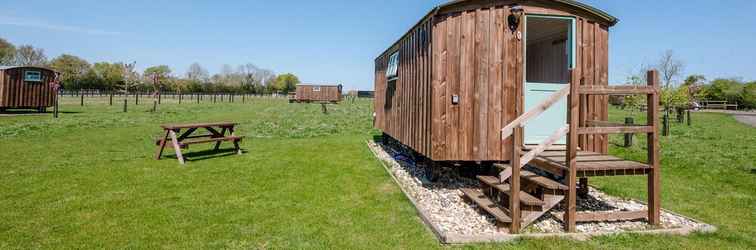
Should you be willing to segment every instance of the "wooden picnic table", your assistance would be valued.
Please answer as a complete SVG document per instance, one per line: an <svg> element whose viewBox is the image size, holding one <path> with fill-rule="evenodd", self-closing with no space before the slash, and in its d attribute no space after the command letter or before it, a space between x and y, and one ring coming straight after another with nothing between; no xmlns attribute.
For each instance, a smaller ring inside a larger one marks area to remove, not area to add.
<svg viewBox="0 0 756 250"><path fill-rule="evenodd" d="M214 150L218 150L221 143L225 141L232 142L238 155L243 153L238 144L244 137L236 136L234 132L234 127L238 124L233 122L217 122L215 123L200 123L178 124L166 124L159 126L165 131L165 135L162 139L158 139L156 143L158 147L155 158L159 160L161 158L163 151L166 146L170 146L174 148L178 159L181 164L185 164L185 160L181 151L183 148L187 148L192 144L215 143ZM193 135L200 129L206 130L210 134Z"/></svg>

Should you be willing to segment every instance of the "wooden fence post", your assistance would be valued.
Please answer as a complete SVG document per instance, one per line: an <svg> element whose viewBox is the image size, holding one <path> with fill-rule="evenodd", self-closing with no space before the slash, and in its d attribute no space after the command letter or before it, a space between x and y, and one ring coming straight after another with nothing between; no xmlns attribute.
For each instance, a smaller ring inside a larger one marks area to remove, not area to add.
<svg viewBox="0 0 756 250"><path fill-rule="evenodd" d="M127 103L128 99L126 98L124 98L123 101L123 112L126 113L127 111Z"/></svg>
<svg viewBox="0 0 756 250"><path fill-rule="evenodd" d="M59 97L60 97L59 93L56 93L54 107L54 112L53 110L54 116L54 118L58 118L59 116Z"/></svg>
<svg viewBox="0 0 756 250"><path fill-rule="evenodd" d="M159 91L158 96L158 104L162 104L161 99L162 99L162 95Z"/></svg>
<svg viewBox="0 0 756 250"><path fill-rule="evenodd" d="M624 134L624 147L628 148L633 146L633 134L631 133L626 133L628 134ZM634 121L633 117L626 117L625 120L625 124L629 126L630 126L634 125Z"/></svg>
<svg viewBox="0 0 756 250"><path fill-rule="evenodd" d="M687 114L687 125L690 126L691 126L692 122L691 121L691 112L689 108L686 112Z"/></svg>
<svg viewBox="0 0 756 250"><path fill-rule="evenodd" d="M662 121L663 124L662 133L663 136L669 136L670 132L669 115L668 111L665 110Z"/></svg>
<svg viewBox="0 0 756 250"><path fill-rule="evenodd" d="M139 100L140 94L138 91L135 96L135 105L139 106L137 105L139 105Z"/></svg>
<svg viewBox="0 0 756 250"><path fill-rule="evenodd" d="M113 104L113 93L111 90L109 97L109 106L112 106Z"/></svg>
<svg viewBox="0 0 756 250"><path fill-rule="evenodd" d="M182 102L182 97L183 97L182 93L180 93L178 94L179 100L179 104L183 103Z"/></svg>
<svg viewBox="0 0 756 250"><path fill-rule="evenodd" d="M84 95L82 94L80 94L80 106L84 106Z"/></svg>

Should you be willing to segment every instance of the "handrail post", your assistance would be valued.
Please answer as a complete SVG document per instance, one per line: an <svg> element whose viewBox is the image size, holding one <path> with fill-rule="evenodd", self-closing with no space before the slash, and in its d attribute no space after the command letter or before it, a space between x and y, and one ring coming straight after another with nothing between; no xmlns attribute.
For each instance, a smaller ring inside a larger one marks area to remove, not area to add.
<svg viewBox="0 0 756 250"><path fill-rule="evenodd" d="M521 225L521 217L520 200L519 196L520 192L520 150L523 140L523 131L522 126L519 125L514 128L512 141L511 162L511 175L509 179L510 188L509 205L510 214L512 221L510 225L510 233L515 234L519 233Z"/></svg>
<svg viewBox="0 0 756 250"><path fill-rule="evenodd" d="M565 162L567 163L568 172L567 177L567 183L569 188L566 200L566 207L564 215L565 229L568 232L576 232L576 220L577 170L577 155L578 133L579 111L580 105L579 100L580 96L578 92L579 84L580 84L578 76L574 70L570 70L570 93L568 99L568 111L567 111L569 130L567 136L567 149Z"/></svg>
<svg viewBox="0 0 756 250"><path fill-rule="evenodd" d="M652 167L648 177L648 219L650 224L657 226L660 224L660 170L659 147L658 123L659 117L658 111L659 107L659 95L657 91L647 96L647 110L648 124L646 125L653 127L653 131L647 134L648 164ZM659 80L658 71L652 70L647 72L647 84L655 88L659 89Z"/></svg>

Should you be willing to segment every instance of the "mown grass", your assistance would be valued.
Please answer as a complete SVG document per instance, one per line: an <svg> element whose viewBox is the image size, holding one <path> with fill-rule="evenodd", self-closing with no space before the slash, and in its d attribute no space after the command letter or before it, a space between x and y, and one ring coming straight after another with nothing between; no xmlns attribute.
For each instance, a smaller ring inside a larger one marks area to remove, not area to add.
<svg viewBox="0 0 756 250"><path fill-rule="evenodd" d="M60 120L45 116L0 117L0 249L57 248L120 248L153 249L219 248L236 249L263 248L412 249L443 248L415 215L414 209L363 143L378 134L371 127L371 103L364 100L351 104L329 105L329 114L322 114L319 105L294 105L279 99L256 99L233 103L178 104L167 101L156 114L148 112L147 98L140 106L130 105L130 113L120 113L121 106L110 106L102 99L79 108L77 99L65 99ZM700 234L687 237L626 235L602 237L586 242L552 239L522 241L506 244L455 246L465 248L653 248L661 249L672 248L754 248L754 208L755 176L749 173L755 161L756 129L740 125L730 117L714 114L694 114L694 127L674 126L673 137L663 139L663 207L718 225L721 230L714 234ZM241 146L248 151L243 155L214 156L203 153L210 145L191 147L189 165L181 168L174 159L153 160L153 138L161 133L157 124L171 122L222 121L240 121L239 133L248 137ZM642 199L646 193L643 179L635 177L598 178L592 183L613 194ZM612 152L632 158L643 158L641 145L630 149L612 148ZM612 119L622 119L621 111L613 111Z"/></svg>

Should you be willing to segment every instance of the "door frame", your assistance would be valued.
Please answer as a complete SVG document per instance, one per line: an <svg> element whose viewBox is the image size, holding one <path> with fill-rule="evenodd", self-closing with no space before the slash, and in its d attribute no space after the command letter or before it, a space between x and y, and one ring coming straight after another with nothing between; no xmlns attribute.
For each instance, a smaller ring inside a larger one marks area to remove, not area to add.
<svg viewBox="0 0 756 250"><path fill-rule="evenodd" d="M522 85L521 100L521 104L523 108L522 112L526 112L525 107L527 92L527 52L528 30L527 26L529 17L537 18L566 20L570 22L568 29L567 43L571 47L568 51L568 70L575 69L577 66L577 45L576 41L577 25L577 19L575 16L559 15L533 14L526 14L523 17L523 34L521 42L523 63L522 68L522 77L521 81ZM527 129L527 122L523 127L523 140L524 144L528 144ZM566 144L564 138L554 144ZM558 84L556 83L539 83L542 84ZM537 82L532 82L535 84L540 84ZM565 118L565 124L567 124L567 120ZM557 83L561 85L565 83ZM566 84L570 84L568 81Z"/></svg>

